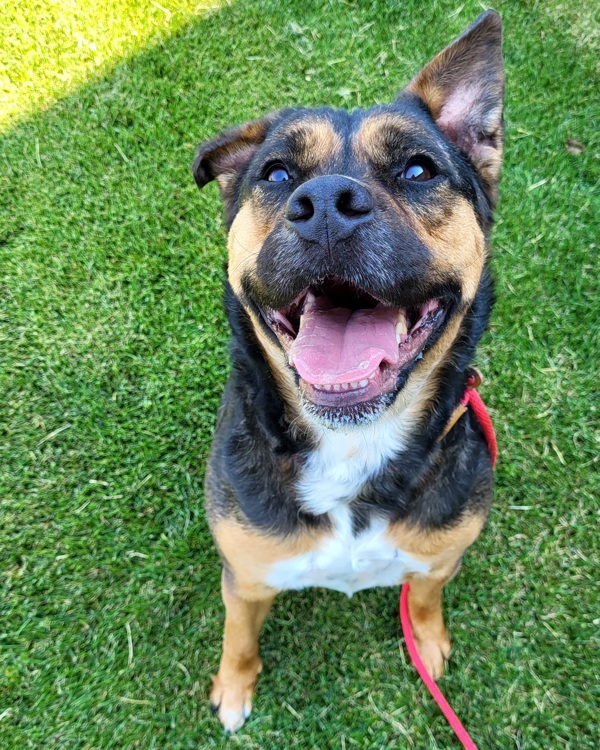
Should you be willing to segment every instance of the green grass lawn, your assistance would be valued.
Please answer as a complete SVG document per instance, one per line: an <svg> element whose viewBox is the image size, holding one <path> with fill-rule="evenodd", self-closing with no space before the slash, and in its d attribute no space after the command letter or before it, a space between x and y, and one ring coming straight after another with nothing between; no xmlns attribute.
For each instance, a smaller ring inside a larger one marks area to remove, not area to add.
<svg viewBox="0 0 600 750"><path fill-rule="evenodd" d="M217 7L182 1L67 4L21 0L0 22L6 37L0 71L5 128L0 145L0 574L0 746L2 750L202 748L455 748L458 744L404 656L397 618L396 590L363 591L352 599L317 590L280 596L264 630L264 667L251 719L238 735L227 739L207 706L208 677L218 665L222 628L218 561L203 514L202 478L216 410L227 371L227 329L220 301L226 255L217 187L198 193L189 171L196 144L221 129L275 108L301 103L356 107L389 100L416 70L482 12L480 2L355 0L238 2ZM477 362L488 378L482 392L495 420L500 446L496 499L489 525L444 598L454 642L453 660L441 687L481 748L597 749L599 732L597 541L598 505L597 420L598 280L598 19L589 3L497 0L505 25L507 150L494 240L498 303ZM585 144L581 155L565 149L568 138ZM82 37L84 53L60 35Z"/></svg>

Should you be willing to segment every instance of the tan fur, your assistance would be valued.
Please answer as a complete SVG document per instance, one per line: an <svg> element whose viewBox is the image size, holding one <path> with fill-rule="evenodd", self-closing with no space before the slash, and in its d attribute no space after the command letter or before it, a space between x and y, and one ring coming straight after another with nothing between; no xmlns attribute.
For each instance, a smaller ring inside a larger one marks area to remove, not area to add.
<svg viewBox="0 0 600 750"><path fill-rule="evenodd" d="M441 278L447 278L449 273L460 275L463 299L468 302L472 302L478 287L482 271L486 258L486 250L484 236L478 224L472 208L464 198L454 197L453 203L446 213L444 222L429 228L427 222L416 219L413 223L413 227L420 240L427 246L433 256L435 271Z"/></svg>
<svg viewBox="0 0 600 750"><path fill-rule="evenodd" d="M443 431L437 439L437 442L441 442L449 433L456 424L461 417L467 412L467 408L468 407L461 403L455 408L450 420L447 424Z"/></svg>
<svg viewBox="0 0 600 750"><path fill-rule="evenodd" d="M387 534L388 540L408 552L418 560L426 562L430 566L428 575L413 575L409 577L410 583L409 614L418 651L428 671L437 680L443 673L445 664L450 654L450 638L443 621L442 604L442 592L444 587L458 572L463 554L479 536L485 521L483 517L474 515L465 517L457 526L447 530L426 531L401 523L391 526Z"/></svg>
<svg viewBox="0 0 600 750"><path fill-rule="evenodd" d="M271 568L274 563L289 559L315 549L324 536L324 531L319 533L307 531L288 537L276 537L246 526L232 519L224 519L217 522L212 530L218 547L230 572L235 590L241 596L247 599L263 599L275 595L276 591L264 583Z"/></svg>
<svg viewBox="0 0 600 750"><path fill-rule="evenodd" d="M389 160L389 153L386 147L387 134L391 130L396 130L408 132L415 129L415 124L413 120L405 118L398 114L390 112L372 115L364 119L352 140L352 150L357 159L363 162L371 161L376 165L387 167Z"/></svg>
<svg viewBox="0 0 600 750"><path fill-rule="evenodd" d="M236 216L230 229L228 245L229 252L228 277L234 291L238 297L242 297L243 293L241 285L241 279L245 273L254 269L256 258L266 237L272 229L272 225L260 211L255 208L254 200L250 198L242 206Z"/></svg>
<svg viewBox="0 0 600 750"><path fill-rule="evenodd" d="M300 139L295 153L297 157L297 162L301 169L309 173L317 170L321 170L341 153L343 146L342 139L333 126L327 119L319 117L312 117L302 121L293 123L285 132Z"/></svg>
<svg viewBox="0 0 600 750"><path fill-rule="evenodd" d="M407 86L407 90L419 96L428 106L432 114L434 121L438 118L445 100L445 93L443 88L435 82L438 74L437 72L440 66L432 61L428 67L424 70Z"/></svg>
<svg viewBox="0 0 600 750"><path fill-rule="evenodd" d="M482 154L479 159L478 166L480 172L489 186L495 203L497 200L497 185L500 174L502 162L502 153L503 137L499 125L497 135L498 143L498 147L485 146L482 150Z"/></svg>
<svg viewBox="0 0 600 750"><path fill-rule="evenodd" d="M437 575L438 571L444 575L452 570L457 561L471 544L475 541L484 525L485 519L479 516L467 516L456 525L446 530L427 531L405 523L398 523L391 526L386 535L390 542L407 552L420 561L426 562L431 566L430 575Z"/></svg>
<svg viewBox="0 0 600 750"><path fill-rule="evenodd" d="M262 670L262 664L258 651L258 638L261 627L271 607L274 596L268 594L250 601L241 597L237 591L232 588L224 572L222 584L222 595L226 611L223 651L218 674L214 677L210 698L212 705L218 708L219 719L227 731L237 731L243 724L252 707L252 697L257 678Z"/></svg>

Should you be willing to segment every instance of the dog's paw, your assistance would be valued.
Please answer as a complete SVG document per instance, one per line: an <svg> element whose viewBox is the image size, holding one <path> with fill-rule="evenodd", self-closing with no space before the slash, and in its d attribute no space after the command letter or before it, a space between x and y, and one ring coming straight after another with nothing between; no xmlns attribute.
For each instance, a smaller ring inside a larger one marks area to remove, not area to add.
<svg viewBox="0 0 600 750"><path fill-rule="evenodd" d="M434 634L423 631L419 634L415 633L415 641L419 655L427 670L433 679L437 681L444 673L445 665L450 656L451 642L447 631L444 627L443 630Z"/></svg>
<svg viewBox="0 0 600 750"><path fill-rule="evenodd" d="M233 682L223 680L218 674L213 680L210 696L211 709L218 717L225 730L232 733L237 732L244 724L252 709L252 699L256 678L249 682L243 679ZM261 671L259 666L257 673Z"/></svg>
<svg viewBox="0 0 600 750"><path fill-rule="evenodd" d="M215 680L210 696L211 708L218 717L225 730L234 733L238 731L244 724L251 712L252 706L251 698L252 696L252 690L248 690L232 688L225 688L219 685Z"/></svg>

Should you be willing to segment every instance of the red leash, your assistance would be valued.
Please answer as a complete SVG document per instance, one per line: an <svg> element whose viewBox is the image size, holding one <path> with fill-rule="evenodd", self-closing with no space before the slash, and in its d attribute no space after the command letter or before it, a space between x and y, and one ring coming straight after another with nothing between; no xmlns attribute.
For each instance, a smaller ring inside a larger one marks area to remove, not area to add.
<svg viewBox="0 0 600 750"><path fill-rule="evenodd" d="M408 607L409 583L402 585L400 600L400 619L406 646L413 664L424 683L463 746L467 750L478 750L476 745L450 706L435 682L428 672L418 653L412 631ZM496 438L491 419L483 402L476 389L482 380L479 373L472 371L468 376L466 393L460 403L465 407L471 407L481 427L489 449L493 467L496 463L498 451Z"/></svg>
<svg viewBox="0 0 600 750"><path fill-rule="evenodd" d="M405 583L402 587L400 601L400 618L406 646L413 664L434 699L465 749L470 750L477 750L477 747L456 715L433 679L429 674L418 653L413 636L408 609L408 596L410 588L409 583Z"/></svg>

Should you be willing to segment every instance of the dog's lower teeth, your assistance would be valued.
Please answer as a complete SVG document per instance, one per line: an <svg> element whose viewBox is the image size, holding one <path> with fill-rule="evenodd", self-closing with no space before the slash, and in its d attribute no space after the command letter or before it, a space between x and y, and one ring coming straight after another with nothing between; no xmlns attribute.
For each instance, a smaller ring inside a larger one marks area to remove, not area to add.
<svg viewBox="0 0 600 750"><path fill-rule="evenodd" d="M355 390L366 387L375 375L371 375L368 379L363 379L359 381L354 381L345 383L333 384L315 384L313 387L318 390L329 392L333 391L336 392Z"/></svg>

